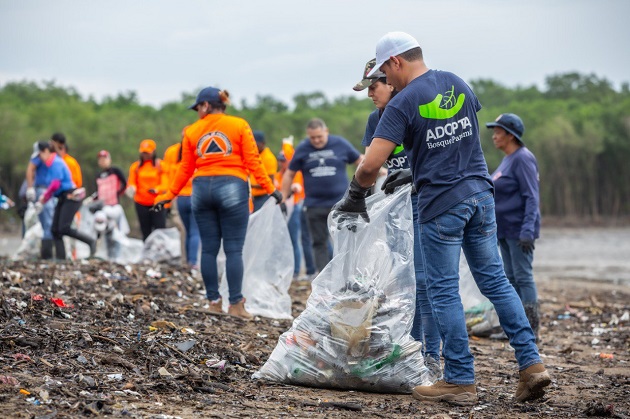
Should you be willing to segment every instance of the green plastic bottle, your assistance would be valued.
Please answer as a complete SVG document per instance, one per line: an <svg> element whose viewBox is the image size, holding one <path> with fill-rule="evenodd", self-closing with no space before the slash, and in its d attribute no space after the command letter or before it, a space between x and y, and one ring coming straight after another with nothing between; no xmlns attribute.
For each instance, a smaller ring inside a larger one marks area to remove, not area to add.
<svg viewBox="0 0 630 419"><path fill-rule="evenodd" d="M401 346L397 344L393 344L391 353L384 358L372 359L367 359L360 362L357 366L352 369L352 374L361 378L372 374L380 369L384 366L393 363L399 359L401 355L402 351Z"/></svg>

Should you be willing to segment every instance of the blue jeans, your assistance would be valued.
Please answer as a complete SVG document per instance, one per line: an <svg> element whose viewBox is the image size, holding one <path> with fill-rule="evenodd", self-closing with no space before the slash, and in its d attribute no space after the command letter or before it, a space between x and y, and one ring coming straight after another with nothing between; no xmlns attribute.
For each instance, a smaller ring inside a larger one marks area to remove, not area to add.
<svg viewBox="0 0 630 419"><path fill-rule="evenodd" d="M199 246L200 236L199 230L192 211L192 200L191 196L178 196L176 200L179 214L186 230L185 245L187 261L189 265L197 265L197 259Z"/></svg>
<svg viewBox="0 0 630 419"><path fill-rule="evenodd" d="M533 260L533 252L529 254L524 253L518 245L518 240L514 239L498 239L502 257L505 273L508 279L515 289L523 304L537 303L537 289L534 281L532 264Z"/></svg>
<svg viewBox="0 0 630 419"><path fill-rule="evenodd" d="M241 291L244 267L243 266L242 251L245 239L249 216L248 191L248 183L236 177L230 176L203 176L193 179L192 209L200 232L202 246L201 263L201 272L206 289L207 298L212 301L220 298L218 280L217 257L222 241L226 259L226 274L229 291L229 304L235 304L243 298Z"/></svg>
<svg viewBox="0 0 630 419"><path fill-rule="evenodd" d="M306 269L306 274L310 275L315 273L315 269L311 246L312 246L309 232L306 224L305 216L302 210L303 206L302 202L295 204L293 211L287 225L293 247L294 257L294 275L296 275L300 272L302 255L304 254Z"/></svg>
<svg viewBox="0 0 630 419"><path fill-rule="evenodd" d="M56 205L58 199L53 197L44 204L42 212L38 214L38 218L42 227L43 231L43 240L52 240L53 237L51 229ZM38 199L44 194L47 189L47 187L38 186L36 189L36 198Z"/></svg>
<svg viewBox="0 0 630 419"><path fill-rule="evenodd" d="M458 290L460 249L463 249L472 274L479 289L495 307L500 323L510 340L520 370L541 362L533 333L518 295L505 276L497 245L494 199L490 190L474 195L455 205L437 217L420 225L421 243L427 278L427 289L433 305L434 316L443 341L443 354L445 361L444 376L446 382L456 384L474 384L474 372L473 357L469 350L464 311Z"/></svg>
<svg viewBox="0 0 630 419"><path fill-rule="evenodd" d="M294 257L294 275L296 275L300 272L301 258L302 251L301 253L299 238L300 234L300 215L302 207L302 203L297 203L299 204L295 204L293 211L287 222L287 226L292 244Z"/></svg>
<svg viewBox="0 0 630 419"><path fill-rule="evenodd" d="M431 357L436 360L440 360L440 347L441 341L440 334L433 316L432 305L428 297L426 279L422 253L420 234L420 225L418 221L417 194L413 193L411 197L413 212L414 238L414 262L416 285L416 300L415 312L411 334L414 339L423 343L423 355Z"/></svg>
<svg viewBox="0 0 630 419"><path fill-rule="evenodd" d="M310 233L308 226L308 221L302 203L300 206L299 216L300 228L300 235L302 251L304 257L306 268L306 274L311 275L316 273L316 268L313 253L312 239Z"/></svg>

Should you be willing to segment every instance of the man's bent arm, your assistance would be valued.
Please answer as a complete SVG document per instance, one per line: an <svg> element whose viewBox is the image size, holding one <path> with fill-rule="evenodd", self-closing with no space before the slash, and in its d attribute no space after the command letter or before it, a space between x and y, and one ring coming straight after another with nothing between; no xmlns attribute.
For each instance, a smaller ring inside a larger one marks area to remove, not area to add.
<svg viewBox="0 0 630 419"><path fill-rule="evenodd" d="M374 138L355 174L356 181L363 187L371 187L377 179L380 169L396 147L395 142L380 138Z"/></svg>
<svg viewBox="0 0 630 419"><path fill-rule="evenodd" d="M283 176L282 183L282 194L285 200L288 198L291 192L291 186L293 182L296 172L289 169L287 169L284 174Z"/></svg>

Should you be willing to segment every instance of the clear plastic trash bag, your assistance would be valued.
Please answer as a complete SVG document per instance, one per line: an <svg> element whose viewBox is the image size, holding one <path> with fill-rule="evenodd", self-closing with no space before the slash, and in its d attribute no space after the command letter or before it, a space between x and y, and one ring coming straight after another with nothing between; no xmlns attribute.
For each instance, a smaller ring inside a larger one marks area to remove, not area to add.
<svg viewBox="0 0 630 419"><path fill-rule="evenodd" d="M288 291L291 284L294 267L293 249L285 218L275 199L269 198L259 210L250 215L243 250L244 276L243 274L242 292L246 300L245 307L251 314L276 319L292 319L292 302ZM225 310L227 310L229 293L224 267L220 267L221 277L220 292ZM223 256L223 266L226 264Z"/></svg>
<svg viewBox="0 0 630 419"><path fill-rule="evenodd" d="M432 383L433 378L425 366L420 343L415 341L410 335L414 314L416 288L413 261L413 231L410 186L405 186L390 196L380 193L366 199L371 222L367 223L358 218L355 233L329 215L328 223L334 247L334 257L312 283L312 291L304 311L294 322L290 330L282 334L277 345L269 359L253 378L308 386L386 392L409 393L414 386Z"/></svg>
<svg viewBox="0 0 630 419"><path fill-rule="evenodd" d="M181 254L180 234L176 227L164 229L156 229L149 235L145 241L141 259L144 261L155 262L180 263Z"/></svg>
<svg viewBox="0 0 630 419"><path fill-rule="evenodd" d="M24 217L24 221L25 229L28 230L39 222L38 216L35 207L34 203L30 202L27 205L27 209L25 212Z"/></svg>
<svg viewBox="0 0 630 419"><path fill-rule="evenodd" d="M38 220L37 222L27 229L23 238L17 250L12 257L13 260L22 260L26 259L37 258L40 256L41 242L43 235L43 229Z"/></svg>
<svg viewBox="0 0 630 419"><path fill-rule="evenodd" d="M481 292L478 288L469 268L463 252L460 254L460 272L459 291L463 306L465 311L466 323L469 334L480 337L488 337L492 334L497 333L501 331L499 320L493 305Z"/></svg>

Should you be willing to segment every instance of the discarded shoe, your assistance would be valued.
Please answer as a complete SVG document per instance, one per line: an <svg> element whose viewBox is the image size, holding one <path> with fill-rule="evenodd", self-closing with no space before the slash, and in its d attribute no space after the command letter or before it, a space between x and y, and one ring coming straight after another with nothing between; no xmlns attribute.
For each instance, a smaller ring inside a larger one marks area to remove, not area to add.
<svg viewBox="0 0 630 419"><path fill-rule="evenodd" d="M477 399L476 387L475 384L466 385L462 385L446 383L443 379L430 386L417 386L412 389L413 397L419 400L426 401L437 401L450 403L463 406L472 405L476 403Z"/></svg>
<svg viewBox="0 0 630 419"><path fill-rule="evenodd" d="M228 307L228 314L239 317L244 319L249 320L253 319L253 315L252 315L246 310L244 306L246 299L242 298L238 303L232 304Z"/></svg>
<svg viewBox="0 0 630 419"><path fill-rule="evenodd" d="M209 304L209 310L210 312L219 313L223 313L222 306L222 299L220 298L216 300L211 300Z"/></svg>
<svg viewBox="0 0 630 419"><path fill-rule="evenodd" d="M517 402L521 402L540 398L544 396L545 392L544 388L552 382L549 374L542 363L531 365L531 366L519 372L520 377L516 392L514 396Z"/></svg>

